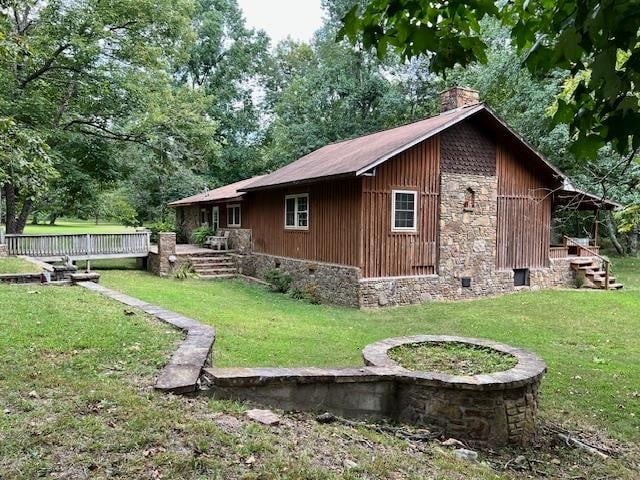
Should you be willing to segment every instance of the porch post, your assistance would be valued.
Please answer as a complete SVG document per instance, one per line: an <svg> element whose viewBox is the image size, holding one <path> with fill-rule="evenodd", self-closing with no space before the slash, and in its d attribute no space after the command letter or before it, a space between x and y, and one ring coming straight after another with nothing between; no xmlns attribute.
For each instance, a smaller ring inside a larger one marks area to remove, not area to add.
<svg viewBox="0 0 640 480"><path fill-rule="evenodd" d="M599 209L597 208L595 209L594 210L594 219L592 229L592 235L594 239L595 245L595 246L599 246Z"/></svg>

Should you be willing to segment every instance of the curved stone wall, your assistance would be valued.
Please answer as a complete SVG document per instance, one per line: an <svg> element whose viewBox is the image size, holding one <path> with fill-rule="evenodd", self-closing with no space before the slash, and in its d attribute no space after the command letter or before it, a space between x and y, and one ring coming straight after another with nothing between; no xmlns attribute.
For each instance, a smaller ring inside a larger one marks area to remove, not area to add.
<svg viewBox="0 0 640 480"><path fill-rule="evenodd" d="M403 369L402 373L396 375L397 401L395 416L398 421L424 426L437 425L449 436L464 439L475 444L496 446L507 445L528 445L535 435L535 422L539 384L546 370L546 365L539 357L527 351L488 340L449 336L424 335L388 339L367 346L363 352L365 363L370 366ZM403 345L424 343L458 343L492 349L515 356L518 362L516 366L506 371L472 376L459 376L439 373L406 370L388 356L388 350Z"/></svg>
<svg viewBox="0 0 640 480"><path fill-rule="evenodd" d="M363 350L366 367L341 369L323 368L204 368L200 383L205 392L216 397L250 401L287 410L328 411L345 417L375 419L387 419L441 430L444 436L456 438L478 447L493 447L528 444L533 439L537 404L538 385L546 369L544 362L534 354L506 345L486 340L447 336L415 336L387 339L368 346ZM455 376L431 372L409 371L388 357L388 349L406 344L427 342L455 342L495 349L515 356L519 363L512 369L487 375Z"/></svg>

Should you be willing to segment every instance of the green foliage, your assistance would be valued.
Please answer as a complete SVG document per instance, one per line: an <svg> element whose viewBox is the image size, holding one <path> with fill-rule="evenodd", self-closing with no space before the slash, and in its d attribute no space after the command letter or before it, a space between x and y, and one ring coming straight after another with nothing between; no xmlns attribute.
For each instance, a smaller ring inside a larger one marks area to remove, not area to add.
<svg viewBox="0 0 640 480"><path fill-rule="evenodd" d="M441 73L456 65L468 66L477 61L486 63L488 46L480 35L480 21L486 17L497 19L509 28L512 42L520 52L526 52L524 62L529 70L540 77L561 69L577 81L566 91L566 97L558 100L554 122L568 124L574 140L572 151L579 157L594 158L598 149L609 142L620 155L640 146L640 111L638 86L640 82L640 11L634 2L587 0L536 1L522 0L498 3L488 0L473 2L416 2L412 0L370 0L363 9L356 5L343 17L340 36L347 36L354 44L360 40L366 48L375 47L380 57L385 54L388 46L394 47L404 59L424 55L429 56L432 70Z"/></svg>
<svg viewBox="0 0 640 480"><path fill-rule="evenodd" d="M322 299L320 293L318 284L314 282L306 283L303 288L296 288L292 290L290 294L292 298L294 298L307 301L312 304L320 304Z"/></svg>
<svg viewBox="0 0 640 480"><path fill-rule="evenodd" d="M624 233L628 233L635 229L640 231L640 203L635 204L630 204L616 212L616 217L619 221L619 231Z"/></svg>
<svg viewBox="0 0 640 480"><path fill-rule="evenodd" d="M585 285L586 281L586 277L584 273L580 271L579 273L578 271L574 279L574 286L578 289L582 288Z"/></svg>
<svg viewBox="0 0 640 480"><path fill-rule="evenodd" d="M197 245L203 247L205 244L207 238L211 236L215 235L215 233L211 227L203 226L196 229L192 231L192 241Z"/></svg>
<svg viewBox="0 0 640 480"><path fill-rule="evenodd" d="M286 293L290 288L293 280L290 274L278 268L274 268L269 270L264 274L264 278L271 286L273 290L282 293Z"/></svg>
<svg viewBox="0 0 640 480"><path fill-rule="evenodd" d="M190 278L196 277L197 275L195 271L194 267L191 261L187 261L180 264L178 268L175 269L174 273L174 277L179 280L184 280Z"/></svg>
<svg viewBox="0 0 640 480"><path fill-rule="evenodd" d="M151 224L147 225L147 228L150 232L150 241L153 243L157 243L159 237L159 233L175 232L176 228L175 224L171 222L156 222Z"/></svg>

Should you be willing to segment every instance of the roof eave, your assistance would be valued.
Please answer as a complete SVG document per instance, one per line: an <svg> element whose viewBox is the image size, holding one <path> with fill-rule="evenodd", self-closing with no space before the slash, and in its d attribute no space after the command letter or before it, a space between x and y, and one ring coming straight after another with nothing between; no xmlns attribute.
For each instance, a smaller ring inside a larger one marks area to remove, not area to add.
<svg viewBox="0 0 640 480"><path fill-rule="evenodd" d="M335 179L353 178L357 175L355 171L331 175L315 177L304 179L266 185L253 187L249 186L239 189L240 192L249 192L290 187L295 186L312 184Z"/></svg>

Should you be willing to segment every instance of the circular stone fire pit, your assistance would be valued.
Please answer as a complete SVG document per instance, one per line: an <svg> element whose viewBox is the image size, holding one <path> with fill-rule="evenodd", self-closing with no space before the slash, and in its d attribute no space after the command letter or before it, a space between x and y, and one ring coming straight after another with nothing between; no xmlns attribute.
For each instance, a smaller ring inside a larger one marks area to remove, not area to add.
<svg viewBox="0 0 640 480"><path fill-rule="evenodd" d="M445 435L463 440L481 446L528 445L534 436L538 389L542 377L546 371L546 366L542 359L527 351L488 340L450 336L423 335L387 339L367 346L363 351L364 362L370 366L396 368L400 373L396 374L396 401L395 416L398 421L425 426L437 426L443 429ZM504 371L474 375L451 375L444 373L408 370L389 357L389 350L405 345L430 343L437 344L455 343L477 348L491 349L515 357L517 363L514 367Z"/></svg>

